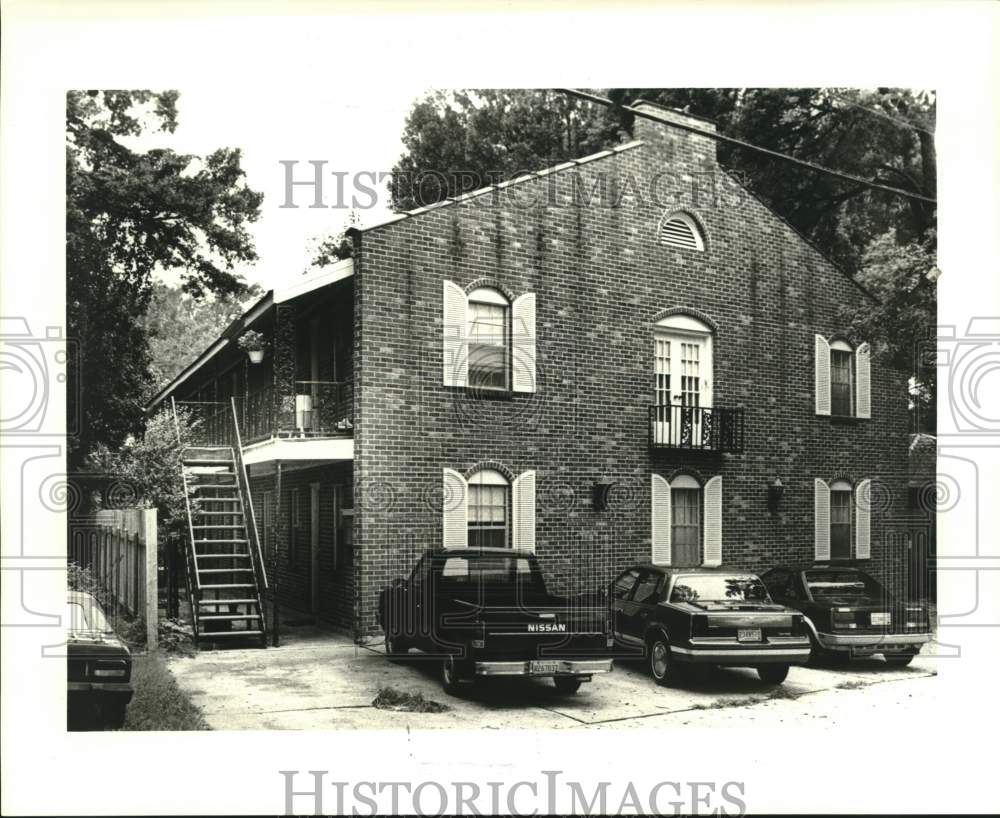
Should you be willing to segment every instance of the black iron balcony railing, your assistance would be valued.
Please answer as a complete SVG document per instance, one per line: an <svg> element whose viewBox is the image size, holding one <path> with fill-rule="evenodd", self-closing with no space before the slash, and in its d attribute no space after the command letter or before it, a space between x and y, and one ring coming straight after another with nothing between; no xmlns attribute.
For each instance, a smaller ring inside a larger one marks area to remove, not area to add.
<svg viewBox="0 0 1000 818"><path fill-rule="evenodd" d="M741 453L744 449L745 426L743 408L698 407L678 405L655 405L649 407L649 436L651 448L702 451L721 453Z"/></svg>
<svg viewBox="0 0 1000 818"><path fill-rule="evenodd" d="M273 438L332 437L349 437L353 435L353 384L349 382L315 381L295 382L294 392L279 395L271 385L235 399L236 416L240 424L240 436L244 445ZM177 401L177 406L186 413L192 422L192 444L210 446L235 446L232 408L228 402Z"/></svg>

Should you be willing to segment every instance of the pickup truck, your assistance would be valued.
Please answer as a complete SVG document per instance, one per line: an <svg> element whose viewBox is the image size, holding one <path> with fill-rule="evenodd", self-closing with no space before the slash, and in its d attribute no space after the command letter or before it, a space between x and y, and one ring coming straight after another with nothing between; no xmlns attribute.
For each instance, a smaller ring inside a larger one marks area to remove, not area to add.
<svg viewBox="0 0 1000 818"><path fill-rule="evenodd" d="M601 595L565 598L549 594L534 554L527 552L501 548L430 550L420 558L408 579L398 579L380 594L379 617L385 636L385 651L390 660L398 660L416 647L439 663L440 680L445 691L454 696L460 684L484 677L550 677L560 693L572 694L595 675L612 671L610 630L607 603Z"/></svg>

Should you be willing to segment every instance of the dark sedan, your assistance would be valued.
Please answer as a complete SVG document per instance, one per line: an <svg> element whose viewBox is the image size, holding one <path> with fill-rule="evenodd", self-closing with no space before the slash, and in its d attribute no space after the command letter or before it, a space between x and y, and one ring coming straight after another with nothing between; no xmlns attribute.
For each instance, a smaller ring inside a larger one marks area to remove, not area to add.
<svg viewBox="0 0 1000 818"><path fill-rule="evenodd" d="M131 680L132 661L130 651L118 638L108 623L98 602L92 595L81 592L69 592L66 611L67 625L68 722L71 729L91 729L95 727L121 728L124 722L127 706L133 695Z"/></svg>
<svg viewBox="0 0 1000 818"><path fill-rule="evenodd" d="M889 664L904 666L909 664L931 638L929 615L926 605L899 602L876 580L857 567L831 564L818 564L809 566L777 566L762 576L772 598L805 614L816 658L839 658L866 657L880 652Z"/></svg>
<svg viewBox="0 0 1000 818"><path fill-rule="evenodd" d="M746 571L721 568L674 568L652 565L636 565L616 577L610 591L615 643L638 655L644 655L654 678L659 684L666 684L692 664L754 667L763 681L776 684L784 682L791 664L805 664L809 659L810 645L802 614L772 602L764 585L756 575Z"/></svg>

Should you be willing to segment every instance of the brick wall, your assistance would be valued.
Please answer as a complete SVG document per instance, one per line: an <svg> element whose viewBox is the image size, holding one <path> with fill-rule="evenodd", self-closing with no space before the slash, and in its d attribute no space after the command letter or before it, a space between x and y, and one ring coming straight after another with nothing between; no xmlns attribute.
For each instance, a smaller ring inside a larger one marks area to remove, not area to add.
<svg viewBox="0 0 1000 818"><path fill-rule="evenodd" d="M814 415L814 333L831 336L846 329L839 310L866 302L864 293L775 215L735 185L716 165L713 141L638 119L635 135L644 145L515 186L519 203L487 197L437 209L366 232L357 239L355 365L360 385L355 439L356 503L360 509L357 537L364 554L357 571L360 631L373 632L378 593L393 578L408 572L419 552L442 541L440 498L443 467L464 472L485 461L497 461L512 473L537 469L537 553L552 584L567 590L584 573L605 583L619 567L650 557L650 476L689 467L704 479L723 475L723 559L727 564L763 570L782 560L810 560L813 553L813 478L880 479L873 492L871 571L895 582L900 558L883 540L886 515L905 492L908 417L904 375L872 362L872 419L843 423ZM653 401L652 325L664 309L692 309L718 326L714 341L714 405L746 408L746 451L729 456L649 451L647 408ZM464 287L484 279L515 295L537 293L537 393L490 399L442 385L442 280ZM705 253L665 247L657 242L657 226L673 199L704 227ZM594 511L590 491L596 481L617 481L610 511ZM786 487L780 514L767 513L767 486L777 475ZM599 190L602 178L607 186L603 201L574 207L573 192Z"/></svg>

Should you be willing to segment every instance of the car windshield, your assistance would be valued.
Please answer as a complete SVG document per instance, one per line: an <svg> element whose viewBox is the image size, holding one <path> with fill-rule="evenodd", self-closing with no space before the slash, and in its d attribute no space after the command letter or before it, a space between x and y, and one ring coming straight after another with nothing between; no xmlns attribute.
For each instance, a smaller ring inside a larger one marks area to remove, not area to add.
<svg viewBox="0 0 1000 818"><path fill-rule="evenodd" d="M816 598L829 597L852 597L856 598L875 597L882 597L885 592L881 585L871 577L861 572L853 571L821 570L810 570L805 573L806 584L811 594Z"/></svg>
<svg viewBox="0 0 1000 818"><path fill-rule="evenodd" d="M67 602L65 612L67 630L71 633L107 633L112 631L102 611L95 600L82 597Z"/></svg>
<svg viewBox="0 0 1000 818"><path fill-rule="evenodd" d="M697 574L677 576L671 595L671 602L722 602L769 601L769 594L761 581L756 575L724 575Z"/></svg>

